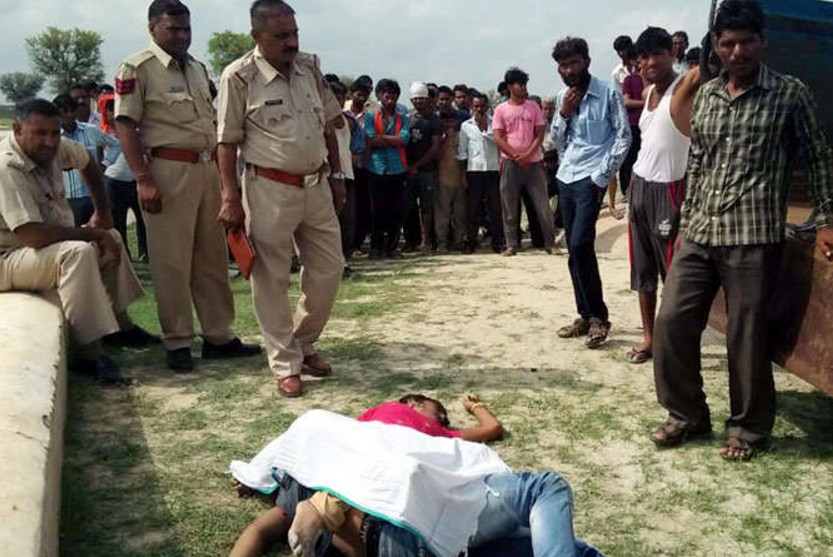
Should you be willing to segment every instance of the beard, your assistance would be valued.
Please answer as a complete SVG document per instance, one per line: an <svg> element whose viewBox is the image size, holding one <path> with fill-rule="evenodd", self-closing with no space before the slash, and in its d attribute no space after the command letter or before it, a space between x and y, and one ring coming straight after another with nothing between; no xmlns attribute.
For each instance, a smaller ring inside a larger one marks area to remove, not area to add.
<svg viewBox="0 0 833 557"><path fill-rule="evenodd" d="M590 82L591 77L588 70L584 70L581 74L566 77L562 77L564 82L568 87L575 87L581 89L586 89Z"/></svg>

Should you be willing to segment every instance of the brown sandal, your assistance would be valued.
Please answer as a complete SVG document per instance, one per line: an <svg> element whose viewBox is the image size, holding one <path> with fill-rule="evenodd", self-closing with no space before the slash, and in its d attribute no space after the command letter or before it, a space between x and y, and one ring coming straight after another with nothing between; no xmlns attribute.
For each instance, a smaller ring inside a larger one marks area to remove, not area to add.
<svg viewBox="0 0 833 557"><path fill-rule="evenodd" d="M675 420L669 419L663 424L655 429L651 435L651 440L659 447L665 448L677 446L696 438L709 438L712 434L712 429L710 424L703 426L696 427Z"/></svg>
<svg viewBox="0 0 833 557"><path fill-rule="evenodd" d="M753 458L759 452L763 452L769 448L769 442L767 438L756 442L751 442L735 437L729 437L724 445L719 451L720 456L725 460L730 461L747 461ZM733 452L738 454L732 454Z"/></svg>
<svg viewBox="0 0 833 557"><path fill-rule="evenodd" d="M590 320L582 318L576 318L572 324L560 328L557 332L557 336L561 338L575 338L587 335L590 329Z"/></svg>
<svg viewBox="0 0 833 557"><path fill-rule="evenodd" d="M600 347L606 340L611 327L611 323L594 317L589 320L589 328L585 344L587 348L594 349Z"/></svg>

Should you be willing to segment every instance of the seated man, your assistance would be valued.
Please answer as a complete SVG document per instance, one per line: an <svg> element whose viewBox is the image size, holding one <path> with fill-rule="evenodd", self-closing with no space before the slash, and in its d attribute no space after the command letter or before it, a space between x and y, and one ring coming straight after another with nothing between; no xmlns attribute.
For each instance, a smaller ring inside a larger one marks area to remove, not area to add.
<svg viewBox="0 0 833 557"><path fill-rule="evenodd" d="M68 324L75 355L70 368L97 376L102 383L125 384L131 381L104 352L100 340L106 337L118 345L145 346L159 340L132 323L126 311L127 305L144 294L124 252L118 233L112 230L112 218L99 167L84 147L60 136L61 122L58 109L47 100L33 99L20 105L13 127L14 134L0 142L0 291L55 291ZM74 226L73 214L63 194L62 170L78 169L90 191L95 210L88 224L80 228Z"/></svg>

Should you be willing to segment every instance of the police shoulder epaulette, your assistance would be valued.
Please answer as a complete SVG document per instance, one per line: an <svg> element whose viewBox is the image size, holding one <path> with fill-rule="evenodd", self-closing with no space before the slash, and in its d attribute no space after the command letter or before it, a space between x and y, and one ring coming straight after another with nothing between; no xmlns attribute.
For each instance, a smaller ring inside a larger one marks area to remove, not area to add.
<svg viewBox="0 0 833 557"><path fill-rule="evenodd" d="M258 70L254 58L254 51L250 51L249 53L229 64L225 71L230 73L238 80L244 84L248 84L252 82Z"/></svg>
<svg viewBox="0 0 833 557"><path fill-rule="evenodd" d="M124 64L136 67L153 58L154 56L153 52L149 49L145 49L130 56L124 60Z"/></svg>
<svg viewBox="0 0 833 557"><path fill-rule="evenodd" d="M318 70L320 66L320 62L319 58L316 54L303 52L299 52L296 56L296 62L302 65L310 67L314 69Z"/></svg>

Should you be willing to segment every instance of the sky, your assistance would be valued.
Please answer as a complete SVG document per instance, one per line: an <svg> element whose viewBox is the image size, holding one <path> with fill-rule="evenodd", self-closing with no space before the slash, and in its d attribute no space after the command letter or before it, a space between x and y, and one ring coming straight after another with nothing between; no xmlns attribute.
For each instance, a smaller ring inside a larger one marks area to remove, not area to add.
<svg viewBox="0 0 833 557"><path fill-rule="evenodd" d="M324 72L350 76L369 74L376 81L384 77L397 79L405 92L412 81L431 81L441 84L465 83L483 90L494 89L508 67L515 65L530 73L529 93L544 96L554 95L563 86L550 56L553 45L560 38L568 35L586 38L590 46L591 72L607 81L617 60L611 44L620 33L636 37L648 25L665 27L668 31L686 30L694 44L705 34L710 0L383 0L297 0L290 3L296 11L302 50L319 54ZM31 70L23 41L50 26L94 30L103 36L102 54L106 79L110 84L121 59L145 47L149 41L146 23L148 0L0 0L0 73ZM194 33L191 54L200 60L207 61L206 43L215 31L249 32L248 0L191 0L188 4ZM41 91L42 96L51 96L51 91Z"/></svg>

